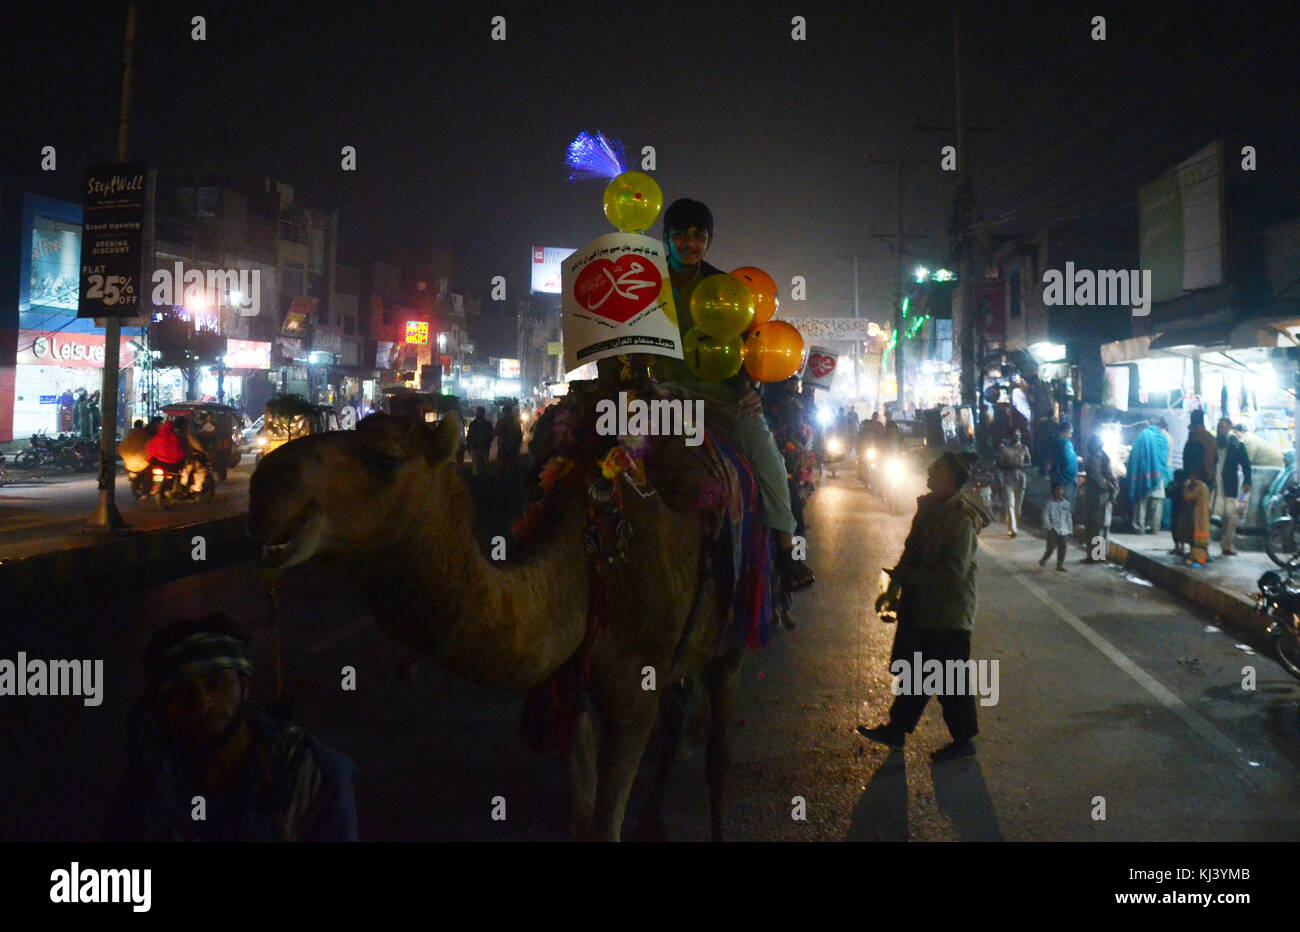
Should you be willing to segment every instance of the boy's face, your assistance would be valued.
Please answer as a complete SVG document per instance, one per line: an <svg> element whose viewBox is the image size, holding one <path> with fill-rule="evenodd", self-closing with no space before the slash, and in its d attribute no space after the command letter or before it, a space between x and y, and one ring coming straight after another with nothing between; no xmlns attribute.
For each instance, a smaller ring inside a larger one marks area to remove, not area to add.
<svg viewBox="0 0 1300 932"><path fill-rule="evenodd" d="M1063 487L1058 486L1053 489L1052 494L1054 500L1059 501L1063 500L1064 492Z"/></svg>
<svg viewBox="0 0 1300 932"><path fill-rule="evenodd" d="M692 225L685 231L669 229L669 255L676 268L694 266L702 261L711 241L709 234Z"/></svg>

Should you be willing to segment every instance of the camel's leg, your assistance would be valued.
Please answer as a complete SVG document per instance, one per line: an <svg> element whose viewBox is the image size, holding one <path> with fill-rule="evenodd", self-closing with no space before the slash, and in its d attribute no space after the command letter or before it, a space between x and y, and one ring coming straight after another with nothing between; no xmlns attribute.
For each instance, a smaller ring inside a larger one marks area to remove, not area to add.
<svg viewBox="0 0 1300 932"><path fill-rule="evenodd" d="M706 755L706 776L710 787L711 805L711 839L715 842L723 841L724 794L730 762L727 728L733 713L740 680L745 648L740 646L714 661L704 672L710 700L710 735Z"/></svg>
<svg viewBox="0 0 1300 932"><path fill-rule="evenodd" d="M601 708L601 730L597 760L596 802L594 816L594 827L597 838L608 841L619 841L627 803L641 760L655 722L658 707L657 694L653 691L639 691L636 696L620 695L616 701Z"/></svg>
<svg viewBox="0 0 1300 932"><path fill-rule="evenodd" d="M637 841L667 841L666 831L661 818L663 795L670 773L677 757L678 747L683 730L689 697L683 683L674 683L665 692L659 711L660 743L660 756L653 778L648 799L641 815L633 837Z"/></svg>
<svg viewBox="0 0 1300 932"><path fill-rule="evenodd" d="M588 840L592 839L596 786L596 766L597 742L591 711L584 706L580 707L574 724L573 743L568 760L571 784L573 817L572 831L577 840Z"/></svg>

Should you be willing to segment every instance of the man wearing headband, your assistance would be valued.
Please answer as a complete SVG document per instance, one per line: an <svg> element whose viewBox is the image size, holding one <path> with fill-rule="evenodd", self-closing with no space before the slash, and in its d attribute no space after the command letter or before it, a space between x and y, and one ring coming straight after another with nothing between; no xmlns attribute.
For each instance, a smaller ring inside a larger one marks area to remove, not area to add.
<svg viewBox="0 0 1300 932"><path fill-rule="evenodd" d="M308 736L301 728L247 713L252 684L252 668L244 649L249 637L231 618L216 613L195 621L176 621L155 632L145 652L145 689L128 714L128 768L110 807L105 839L112 841L357 841L357 820L351 782L352 762Z"/></svg>
<svg viewBox="0 0 1300 932"><path fill-rule="evenodd" d="M733 443L737 445L751 465L760 488L760 520L775 533L777 544L776 563L788 592L809 588L816 579L805 562L793 559L792 552L796 521L792 508L785 461L762 414L761 398L742 374L719 382L696 378L683 361L656 355L654 361L656 380L691 397L705 400L705 422L721 431ZM688 305L695 286L706 277L723 272L703 259L713 240L713 217L707 205L684 197L670 204L663 216L663 234L679 327L683 336L692 327Z"/></svg>
<svg viewBox="0 0 1300 932"><path fill-rule="evenodd" d="M898 620L890 666L891 674L900 660L909 668L936 660L946 669L950 661L965 664L970 659L971 639L976 608L977 533L992 522L992 516L978 503L960 492L971 474L967 463L954 452L946 452L928 469L929 494L917 498L917 509L899 562L890 572L890 589L876 600L877 613L889 605L898 606ZM939 693L939 699L953 742L931 756L936 762L975 755L973 739L978 732L974 686L970 682L961 694ZM903 691L893 701L888 724L874 728L858 725L858 732L869 739L901 751L907 735L916 728L930 696ZM913 678L905 673L903 683Z"/></svg>

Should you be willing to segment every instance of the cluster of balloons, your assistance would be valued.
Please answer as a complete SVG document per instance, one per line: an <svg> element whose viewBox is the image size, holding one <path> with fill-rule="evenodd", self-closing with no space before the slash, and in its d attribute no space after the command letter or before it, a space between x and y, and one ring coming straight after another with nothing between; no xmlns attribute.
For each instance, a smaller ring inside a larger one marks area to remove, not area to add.
<svg viewBox="0 0 1300 932"><path fill-rule="evenodd" d="M690 322L694 325L683 336L683 351L686 365L696 377L707 380L722 380L737 374L743 366L750 376L760 382L783 381L798 372L804 364L805 344L799 331L789 323L772 320L779 304L775 281L761 269L743 266L729 273L709 276L696 286L689 301Z"/></svg>
<svg viewBox="0 0 1300 932"><path fill-rule="evenodd" d="M760 382L783 381L798 372L804 364L806 348L801 334L789 323L771 320L779 304L776 284L770 276L758 268L748 266L706 278L696 286L689 303L691 328L683 335L683 351L687 366L698 379L721 380L736 375L743 366L751 377ZM611 180L604 191L603 204L606 217L620 231L641 234L655 223L663 206L662 190L648 174L626 170Z"/></svg>

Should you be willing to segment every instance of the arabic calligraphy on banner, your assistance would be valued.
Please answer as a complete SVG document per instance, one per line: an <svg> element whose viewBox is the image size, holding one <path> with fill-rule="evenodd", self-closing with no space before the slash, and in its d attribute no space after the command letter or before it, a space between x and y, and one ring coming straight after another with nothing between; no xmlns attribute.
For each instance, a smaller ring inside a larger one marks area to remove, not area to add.
<svg viewBox="0 0 1300 932"><path fill-rule="evenodd" d="M597 238L562 263L563 333L566 372L599 359L627 353L647 353L682 358L682 351L663 244L640 234L610 233Z"/></svg>
<svg viewBox="0 0 1300 932"><path fill-rule="evenodd" d="M880 333L879 325L863 319L823 317L788 317L778 314L778 318L796 327L806 340L818 339L835 340L870 340Z"/></svg>

